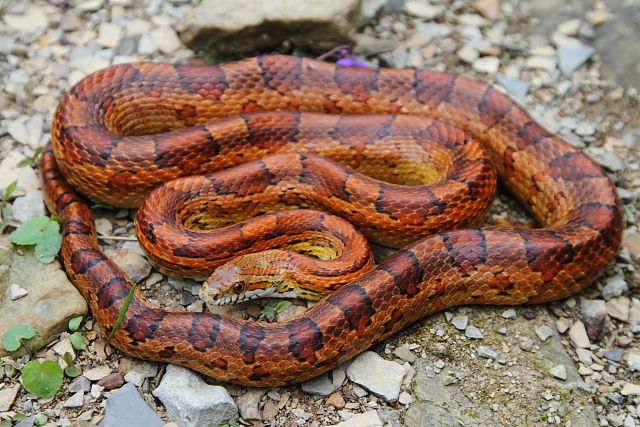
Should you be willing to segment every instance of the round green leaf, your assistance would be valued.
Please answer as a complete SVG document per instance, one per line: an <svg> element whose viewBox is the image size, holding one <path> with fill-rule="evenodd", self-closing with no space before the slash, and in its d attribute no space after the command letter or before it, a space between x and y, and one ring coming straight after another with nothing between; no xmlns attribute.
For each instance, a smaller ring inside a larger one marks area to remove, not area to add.
<svg viewBox="0 0 640 427"><path fill-rule="evenodd" d="M62 237L60 233L60 226L57 221L50 220L43 230L41 235L36 240L35 257L43 263L51 263L60 249L62 240Z"/></svg>
<svg viewBox="0 0 640 427"><path fill-rule="evenodd" d="M65 375L70 378L74 378L78 376L79 374L78 367L75 365L69 365L71 366L67 366L64 370Z"/></svg>
<svg viewBox="0 0 640 427"><path fill-rule="evenodd" d="M25 365L22 371L21 378L22 384L28 391L41 398L49 398L55 395L62 385L63 377L63 371L57 363L50 361L45 361L41 364L36 361L31 361Z"/></svg>
<svg viewBox="0 0 640 427"><path fill-rule="evenodd" d="M82 316L77 316L69 320L68 325L69 330L73 332L77 331L79 327L82 320Z"/></svg>
<svg viewBox="0 0 640 427"><path fill-rule="evenodd" d="M74 332L70 337L70 342L71 340L72 345L76 350L80 350L84 347L85 343L85 339L83 335L78 332Z"/></svg>
<svg viewBox="0 0 640 427"><path fill-rule="evenodd" d="M13 243L20 245L31 245L36 244L38 239L42 236L44 230L50 222L49 218L45 216L40 216L29 219L22 224L9 236L9 240Z"/></svg>
<svg viewBox="0 0 640 427"><path fill-rule="evenodd" d="M39 426L47 423L48 419L47 415L43 414L38 414L35 419L34 424Z"/></svg>
<svg viewBox="0 0 640 427"><path fill-rule="evenodd" d="M5 332L3 336L3 347L8 351L15 351L20 348L21 344L21 339L29 339L35 336L36 332L34 328L28 325L15 325Z"/></svg>

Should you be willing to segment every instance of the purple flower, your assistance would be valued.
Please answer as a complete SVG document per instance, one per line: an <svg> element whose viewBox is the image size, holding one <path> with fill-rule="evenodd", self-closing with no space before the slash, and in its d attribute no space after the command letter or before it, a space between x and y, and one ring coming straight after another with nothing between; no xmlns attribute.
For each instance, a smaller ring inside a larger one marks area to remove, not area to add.
<svg viewBox="0 0 640 427"><path fill-rule="evenodd" d="M349 55L351 56L340 58L340 59L336 61L336 64L343 66L349 67L368 68L370 67L364 62L360 60L354 55Z"/></svg>

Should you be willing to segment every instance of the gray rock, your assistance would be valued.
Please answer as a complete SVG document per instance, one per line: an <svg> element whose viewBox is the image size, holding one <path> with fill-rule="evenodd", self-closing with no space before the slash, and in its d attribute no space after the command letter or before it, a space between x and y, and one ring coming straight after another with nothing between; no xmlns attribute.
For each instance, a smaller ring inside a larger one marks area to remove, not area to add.
<svg viewBox="0 0 640 427"><path fill-rule="evenodd" d="M0 289L7 289L10 284L15 284L27 291L27 295L19 299L11 301L7 292L0 292L0 337L9 329L18 324L29 324L35 328L39 337L46 345L57 338L60 333L67 330L68 320L73 317L86 314L87 310L86 302L68 279L65 272L61 269L57 259L49 264L44 264L37 260L33 254L33 248L25 248L24 255L18 255L15 251L15 247L4 237L0 237ZM0 346L0 357L8 354L4 348ZM22 349L11 355L20 354L26 350Z"/></svg>
<svg viewBox="0 0 640 427"><path fill-rule="evenodd" d="M39 216L43 216L46 214L41 190L37 190L26 194L25 196L16 198L12 207L12 217L19 222L24 222L31 218Z"/></svg>
<svg viewBox="0 0 640 427"><path fill-rule="evenodd" d="M75 393L64 402L62 406L66 408L75 408L82 407L84 403L84 391L81 390Z"/></svg>
<svg viewBox="0 0 640 427"><path fill-rule="evenodd" d="M367 412L353 416L347 420L331 426L326 427L382 427L383 424L375 410L372 410Z"/></svg>
<svg viewBox="0 0 640 427"><path fill-rule="evenodd" d="M606 303L607 314L611 317L624 322L629 322L630 310L630 299L627 297L618 297L610 300Z"/></svg>
<svg viewBox="0 0 640 427"><path fill-rule="evenodd" d="M600 341L603 335L603 327L607 312L606 308L606 304L604 300L597 299L591 300L585 299L581 299L581 309L582 319L588 335L590 339L596 342Z"/></svg>
<svg viewBox="0 0 640 427"><path fill-rule="evenodd" d="M640 299L636 298L632 298L631 301L629 320L630 323L632 327L640 326Z"/></svg>
<svg viewBox="0 0 640 427"><path fill-rule="evenodd" d="M583 348L576 348L576 353L580 361L587 366L592 364L593 360L592 357L592 353L590 350Z"/></svg>
<svg viewBox="0 0 640 427"><path fill-rule="evenodd" d="M411 0L406 3L404 7L404 11L408 14L413 16L427 20L431 20L442 14L444 8L437 6L431 5L431 4L416 0Z"/></svg>
<svg viewBox="0 0 640 427"><path fill-rule="evenodd" d="M595 49L589 46L584 45L580 46L576 46L560 45L557 50L559 67L561 71L566 77L570 77L573 73L576 70L581 66L595 53Z"/></svg>
<svg viewBox="0 0 640 427"><path fill-rule="evenodd" d="M626 361L627 365L631 371L640 371L640 353L631 351L633 352L629 352L628 356Z"/></svg>
<svg viewBox="0 0 640 427"><path fill-rule="evenodd" d="M564 381L565 380L567 379L567 373L565 365L559 364L550 369L549 373L554 377Z"/></svg>
<svg viewBox="0 0 640 427"><path fill-rule="evenodd" d="M602 292L603 297L605 300L609 300L615 297L619 297L628 290L628 286L626 281L623 276L614 276L606 280L606 284L603 289Z"/></svg>
<svg viewBox="0 0 640 427"><path fill-rule="evenodd" d="M124 376L124 380L129 383L132 383L138 387L141 387L143 383L145 378L149 378L154 377L157 373L158 365L154 362L136 361L136 365Z"/></svg>
<svg viewBox="0 0 640 427"><path fill-rule="evenodd" d="M175 365L169 364L159 386L153 391L153 395L162 401L167 410L167 417L181 426L191 426L214 425L238 416L238 408L224 387L208 385L199 375L188 369Z"/></svg>
<svg viewBox="0 0 640 427"><path fill-rule="evenodd" d="M28 295L28 291L25 289L14 283L9 286L9 299L13 301L21 298L27 295Z"/></svg>
<svg viewBox="0 0 640 427"><path fill-rule="evenodd" d="M18 168L18 164L26 158L16 150L8 152L0 164L0 193L4 194L5 190L9 184L16 180L18 181L17 187L13 194L15 196L19 196L27 194L39 189L40 184L36 173L33 168L27 167Z"/></svg>
<svg viewBox="0 0 640 427"><path fill-rule="evenodd" d="M14 423L14 427L32 427L35 425L36 417L34 416L28 416L28 417L22 420L15 424Z"/></svg>
<svg viewBox="0 0 640 427"><path fill-rule="evenodd" d="M456 315L451 319L451 323L459 330L464 330L467 328L468 322L468 316L466 315Z"/></svg>
<svg viewBox="0 0 640 427"><path fill-rule="evenodd" d="M603 353L603 356L607 359L616 362L620 362L624 354L624 349L620 348L616 348L614 349L608 350Z"/></svg>
<svg viewBox="0 0 640 427"><path fill-rule="evenodd" d="M495 351L485 346L480 346L478 349L478 354L483 357L491 359L495 359L498 357L498 353Z"/></svg>
<svg viewBox="0 0 640 427"><path fill-rule="evenodd" d="M484 337L481 331L476 327L472 325L466 328L465 332L465 336L468 338L477 339L481 339Z"/></svg>
<svg viewBox="0 0 640 427"><path fill-rule="evenodd" d="M338 45L352 42L350 32L370 18L362 13L361 2L357 0L319 0L312 2L300 2L296 0L248 0L243 2L242 7L233 2L223 2L215 0L204 0L187 12L178 24L181 39L186 45L194 50L212 50L223 53L249 52L277 45L288 39L293 45L318 50L327 50ZM366 8L367 13L371 13L371 8Z"/></svg>
<svg viewBox="0 0 640 427"><path fill-rule="evenodd" d="M525 96L528 92L530 85L528 82L518 79L505 76L498 74L496 77L497 82L504 87L510 95L518 97Z"/></svg>
<svg viewBox="0 0 640 427"><path fill-rule="evenodd" d="M400 404L405 405L409 405L415 401L415 399L408 393L404 391L400 393L398 400Z"/></svg>
<svg viewBox="0 0 640 427"><path fill-rule="evenodd" d="M108 397L104 418L100 423L101 427L139 426L152 427L161 427L165 424L156 413L145 402L132 384L126 384Z"/></svg>
<svg viewBox="0 0 640 427"><path fill-rule="evenodd" d="M92 381L96 381L100 380L105 377L111 373L111 368L107 365L103 365L101 366L95 367L83 373L83 376Z"/></svg>
<svg viewBox="0 0 640 427"><path fill-rule="evenodd" d="M397 401L403 379L409 370L409 368L392 361L386 361L376 353L371 351L365 351L354 359L347 369L346 373L349 379L388 401Z"/></svg>
<svg viewBox="0 0 640 427"><path fill-rule="evenodd" d="M308 393L323 396L327 396L334 392L336 388L333 383L329 377L329 373L325 373L317 377L302 383L301 386L302 390Z"/></svg>
<svg viewBox="0 0 640 427"><path fill-rule="evenodd" d="M15 45L15 38L11 36L5 35L0 35L0 53L6 54L11 52L13 49Z"/></svg>
<svg viewBox="0 0 640 427"><path fill-rule="evenodd" d="M0 412L5 412L10 410L15 400L20 389L20 385L14 385L12 386L8 386L0 390Z"/></svg>
<svg viewBox="0 0 640 427"><path fill-rule="evenodd" d="M397 347L394 351L394 355L407 362L412 363L417 359L417 357L410 349L408 345L403 345L399 347Z"/></svg>
<svg viewBox="0 0 640 427"><path fill-rule="evenodd" d="M106 250L105 255L107 256L115 263L136 283L140 281L149 275L151 271L151 264L144 258L133 251L126 249L115 249L113 250Z"/></svg>
<svg viewBox="0 0 640 427"><path fill-rule="evenodd" d="M236 403L241 416L244 420L260 420L262 419L259 408L259 404L262 397L266 391L265 389L249 389L246 393L236 398Z"/></svg>
<svg viewBox="0 0 640 427"><path fill-rule="evenodd" d="M552 336L554 335L554 331L549 326L545 325L542 325L537 328L536 329L535 331L537 335L542 342L544 342Z"/></svg>
<svg viewBox="0 0 640 427"><path fill-rule="evenodd" d="M569 334L570 338L575 345L580 348L588 348L590 345L590 341L588 336L584 325L582 321L578 320L573 324L569 330Z"/></svg>
<svg viewBox="0 0 640 427"><path fill-rule="evenodd" d="M68 387L68 391L74 393L82 391L83 392L89 392L91 385L89 380L84 376L79 376L70 383Z"/></svg>
<svg viewBox="0 0 640 427"><path fill-rule="evenodd" d="M511 308L506 310L502 313L502 317L506 319L515 319L517 315L515 309Z"/></svg>

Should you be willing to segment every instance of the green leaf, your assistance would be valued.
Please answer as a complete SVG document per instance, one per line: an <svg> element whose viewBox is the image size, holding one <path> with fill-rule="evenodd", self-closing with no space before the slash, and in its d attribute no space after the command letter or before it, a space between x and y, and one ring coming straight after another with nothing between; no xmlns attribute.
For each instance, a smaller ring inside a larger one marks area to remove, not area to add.
<svg viewBox="0 0 640 427"><path fill-rule="evenodd" d="M48 422L48 418L47 415L43 414L38 414L35 419L34 424L40 426L38 425L43 425L47 423Z"/></svg>
<svg viewBox="0 0 640 427"><path fill-rule="evenodd" d="M289 301L281 301L276 305L275 310L276 313L279 312L289 306L292 303Z"/></svg>
<svg viewBox="0 0 640 427"><path fill-rule="evenodd" d="M21 421L27 419L28 417L27 415L19 413L17 413L11 418L15 421Z"/></svg>
<svg viewBox="0 0 640 427"><path fill-rule="evenodd" d="M40 216L29 219L19 226L9 237L11 242L20 245L31 245L36 244L38 239L42 236L44 230L50 222L49 218L45 216Z"/></svg>
<svg viewBox="0 0 640 427"><path fill-rule="evenodd" d="M64 362L69 366L73 365L73 355L69 352L65 352L63 358Z"/></svg>
<svg viewBox="0 0 640 427"><path fill-rule="evenodd" d="M119 219L124 218L125 218L129 215L129 211L126 209L120 209L116 212L115 217Z"/></svg>
<svg viewBox="0 0 640 427"><path fill-rule="evenodd" d="M270 306L266 306L262 311L262 313L267 319L271 319L275 318L275 315L276 313L274 308Z"/></svg>
<svg viewBox="0 0 640 427"><path fill-rule="evenodd" d="M11 427L11 422L7 420L4 420L0 421L0 427Z"/></svg>
<svg viewBox="0 0 640 427"><path fill-rule="evenodd" d="M83 316L77 316L69 320L68 325L69 330L73 332L75 332L79 327L83 318Z"/></svg>
<svg viewBox="0 0 640 427"><path fill-rule="evenodd" d="M21 378L22 384L28 391L41 398L49 398L55 395L60 388L63 380L63 371L57 363L50 361L44 361L42 364L36 361L31 361L25 365L22 371Z"/></svg>
<svg viewBox="0 0 640 427"><path fill-rule="evenodd" d="M137 287L137 283L133 283L131 287L129 292L118 314L116 321L107 338L107 344L113 336L120 326L128 309L130 303Z"/></svg>
<svg viewBox="0 0 640 427"><path fill-rule="evenodd" d="M60 226L58 222L51 219L43 231L42 235L37 239L35 253L36 258L43 263L51 263L60 249L62 241L62 237L60 233Z"/></svg>
<svg viewBox="0 0 640 427"><path fill-rule="evenodd" d="M6 203L10 197L15 190L17 186L18 180L15 180L12 182L6 187L3 199Z"/></svg>
<svg viewBox="0 0 640 427"><path fill-rule="evenodd" d="M29 339L35 336L36 332L34 328L28 325L19 324L12 327L4 333L3 338L3 347L8 351L15 351L20 348L22 344L20 339Z"/></svg>
<svg viewBox="0 0 640 427"><path fill-rule="evenodd" d="M79 375L79 371L77 366L75 365L69 365L71 366L67 366L64 370L65 375L70 378L74 378L78 376Z"/></svg>
<svg viewBox="0 0 640 427"><path fill-rule="evenodd" d="M17 163L17 167L20 168L33 165L33 159L29 158L26 158Z"/></svg>
<svg viewBox="0 0 640 427"><path fill-rule="evenodd" d="M73 347L77 350L81 350L85 345L85 339L83 335L78 332L74 332L70 337L70 341L71 341Z"/></svg>

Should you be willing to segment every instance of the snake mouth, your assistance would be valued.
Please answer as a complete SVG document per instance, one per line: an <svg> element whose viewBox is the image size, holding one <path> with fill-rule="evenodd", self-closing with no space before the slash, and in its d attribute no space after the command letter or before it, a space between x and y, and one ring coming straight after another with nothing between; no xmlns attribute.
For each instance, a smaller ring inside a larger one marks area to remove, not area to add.
<svg viewBox="0 0 640 427"><path fill-rule="evenodd" d="M219 306L235 304L259 298L294 298L298 296L295 291L278 292L277 288L274 286L266 288L256 289L246 291L240 294L221 294L211 301L210 296L203 298L205 302L212 305Z"/></svg>

